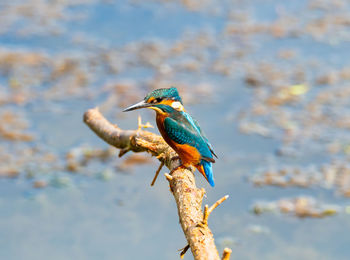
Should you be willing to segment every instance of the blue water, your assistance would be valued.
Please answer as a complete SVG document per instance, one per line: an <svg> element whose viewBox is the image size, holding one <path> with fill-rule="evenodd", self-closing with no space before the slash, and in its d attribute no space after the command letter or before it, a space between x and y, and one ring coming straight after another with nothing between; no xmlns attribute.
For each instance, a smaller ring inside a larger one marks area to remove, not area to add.
<svg viewBox="0 0 350 260"><path fill-rule="evenodd" d="M56 155L61 164L68 150L84 144L100 148L108 148L82 123L82 115L86 109L103 104L113 91L103 89L110 83L131 80L139 89L140 98L146 94L146 83L160 72L150 65L140 64L132 47L147 42L154 42L164 46L173 46L174 42L193 37L200 31L208 32L214 35L214 47L207 49L194 45L185 54L164 60L171 65L182 59L204 56L203 67L197 71L182 71L174 67L175 75L164 76L170 83L185 82L182 92L190 92L197 83L208 83L212 86L210 94L189 103L186 108L200 123L219 157L214 167L215 188L211 188L197 172L197 185L208 190L204 203L211 204L226 194L231 196L210 216L209 223L220 251L226 246L232 247L234 259L348 259L350 237L347 232L350 228L349 215L341 214L323 219L302 219L280 214L253 215L250 211L252 204L259 200L277 200L283 197L309 195L328 203L349 204L348 200L336 195L331 191L315 187L310 189L265 187L256 188L246 179L258 170L272 164L315 165L333 160L322 148L311 153L303 146L298 157L286 158L276 156L276 151L283 145L280 138L267 138L257 135L246 135L240 132L237 124L239 112L246 111L254 100L254 89L247 88L244 82L246 66L262 61L274 63L282 70L298 65L309 71L308 63L314 59L333 68L342 67L348 65L349 48L345 40L333 45L325 40L316 40L309 36L276 38L268 34L256 35L223 36L230 12L247 13L247 19L267 23L277 19L277 9L289 10L294 16L302 12L301 19L310 19L304 1L289 2L252 0L215 3L199 10L189 10L178 3L162 3L147 1L141 3L121 2L82 4L66 7L63 12L74 16L84 14L83 19L57 20L63 31L55 36L43 25L39 26L44 32L39 34L34 31L24 36L19 33L16 24L0 37L0 47L12 50L22 50L46 53L50 57L75 57L92 78L78 95L60 94L51 99L38 95L22 106L12 104L2 105L0 109L12 109L23 112L30 123L29 129L36 134L36 139L27 146L38 146ZM88 173L75 174L59 169L48 168L35 177L52 183L55 178L68 177L68 184L60 188L54 185L39 190L32 187L33 179L27 178L24 172L14 179L0 178L0 259L179 259L179 252L186 244L178 219L176 206L164 177L160 176L154 188L149 186L157 166L156 158L151 164L136 166L132 172L115 171L115 164L120 164L122 159L114 158L105 163L95 162ZM225 50L248 47L245 58L231 58L233 72L229 75L213 72L211 64ZM120 114L122 104L114 104L104 112L111 121L126 129L135 128L138 113ZM103 60L90 58L102 51L117 51L120 59L127 60L119 73L108 72ZM67 90L66 82L52 79L37 86L35 92L46 93L55 83ZM295 48L298 54L296 59L283 61L276 56L276 50ZM9 75L2 73L0 87L11 92L9 78L22 75L21 71ZM106 182L97 177L105 168L113 169L112 178ZM154 124L153 112L140 110L143 120ZM269 232L252 232L249 227L253 225L261 226ZM76 43L73 38L78 35L86 37ZM309 76L317 73L317 68L310 68ZM0 144L9 147L9 142L0 139ZM11 148L19 146L17 142L10 143ZM192 259L189 251L184 259ZM18 23L24 22L19 15ZM17 1L14 6L24 4ZM220 8L216 13L214 7Z"/></svg>

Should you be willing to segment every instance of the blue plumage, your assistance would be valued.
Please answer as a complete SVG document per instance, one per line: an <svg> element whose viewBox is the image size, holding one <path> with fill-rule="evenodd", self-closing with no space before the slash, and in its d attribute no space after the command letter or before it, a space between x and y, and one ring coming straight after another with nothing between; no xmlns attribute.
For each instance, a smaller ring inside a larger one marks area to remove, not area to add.
<svg viewBox="0 0 350 260"><path fill-rule="evenodd" d="M129 111L141 108L150 108L156 111L157 115L156 119L158 128L164 139L180 156L183 166L194 165L206 178L212 187L214 184L214 180L213 176L212 165L215 161L213 156L217 157L211 145L198 124L184 109L181 97L180 97L176 88L171 88L157 89L148 94L142 101L125 109L124 111Z"/></svg>
<svg viewBox="0 0 350 260"><path fill-rule="evenodd" d="M164 120L164 124L165 130L171 140L172 140L179 144L194 144L194 137L192 133L187 131L182 127L174 120L173 119L168 117Z"/></svg>
<svg viewBox="0 0 350 260"><path fill-rule="evenodd" d="M214 151L213 150L213 146L212 146L207 138L202 131L197 121L191 117L188 113L184 112L180 112L183 114L193 127L201 136L204 140L208 146L210 150L211 153L217 158L217 157Z"/></svg>
<svg viewBox="0 0 350 260"><path fill-rule="evenodd" d="M212 162L216 162L213 158L214 153L208 140L202 133L197 123L193 120L191 116L185 112L180 112L175 110L168 114L170 115L164 120L164 128L167 135L170 139L179 144L186 144L196 148L200 154L202 158L199 164L202 165L207 179L211 186L215 186L214 181L212 167Z"/></svg>
<svg viewBox="0 0 350 260"><path fill-rule="evenodd" d="M211 186L214 187L215 185L214 180L212 167L212 163L204 160L201 160L201 164L202 164L208 181Z"/></svg>
<svg viewBox="0 0 350 260"><path fill-rule="evenodd" d="M182 144L187 144L195 147L204 158L209 158L209 159L213 158L212 154L207 143L200 133L188 127L184 124L179 123L180 121L189 123L186 117L182 119L187 121L183 121L178 118L176 120L171 117L167 117L164 121L164 125L166 133L167 133L168 137L177 143Z"/></svg>

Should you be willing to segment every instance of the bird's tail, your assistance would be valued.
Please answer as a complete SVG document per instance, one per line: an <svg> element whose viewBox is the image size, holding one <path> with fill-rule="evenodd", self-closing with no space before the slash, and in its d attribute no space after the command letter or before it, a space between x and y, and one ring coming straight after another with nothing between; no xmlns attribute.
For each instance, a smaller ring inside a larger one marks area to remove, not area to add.
<svg viewBox="0 0 350 260"><path fill-rule="evenodd" d="M198 166L197 164L197 169L199 170L209 183L213 188L215 186L213 174L212 167L212 163L204 160L201 160L201 162Z"/></svg>

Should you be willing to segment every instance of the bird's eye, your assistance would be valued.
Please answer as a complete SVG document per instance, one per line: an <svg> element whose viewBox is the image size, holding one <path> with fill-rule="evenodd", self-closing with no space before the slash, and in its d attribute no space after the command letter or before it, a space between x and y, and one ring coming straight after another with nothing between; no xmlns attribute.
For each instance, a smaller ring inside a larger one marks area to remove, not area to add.
<svg viewBox="0 0 350 260"><path fill-rule="evenodd" d="M154 101L158 103L162 101L162 98L156 98Z"/></svg>

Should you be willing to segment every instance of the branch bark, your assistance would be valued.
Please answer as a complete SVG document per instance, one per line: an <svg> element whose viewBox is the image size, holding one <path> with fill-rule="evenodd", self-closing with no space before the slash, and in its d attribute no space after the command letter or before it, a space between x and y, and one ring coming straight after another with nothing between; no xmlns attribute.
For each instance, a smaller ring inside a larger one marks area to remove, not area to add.
<svg viewBox="0 0 350 260"><path fill-rule="evenodd" d="M138 152L148 152L155 156L170 169L172 175L166 174L171 190L177 205L178 213L181 225L189 246L195 259L198 260L216 260L221 259L215 245L213 235L206 222L203 222L202 201L205 191L196 187L193 171L195 169L190 169L177 168L180 164L177 154L166 143L161 136L140 129L136 130L122 130L116 125L112 124L99 112L97 108L86 110L84 117L84 121L90 128L97 135L107 143L121 150L119 155L121 156L129 151Z"/></svg>

